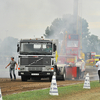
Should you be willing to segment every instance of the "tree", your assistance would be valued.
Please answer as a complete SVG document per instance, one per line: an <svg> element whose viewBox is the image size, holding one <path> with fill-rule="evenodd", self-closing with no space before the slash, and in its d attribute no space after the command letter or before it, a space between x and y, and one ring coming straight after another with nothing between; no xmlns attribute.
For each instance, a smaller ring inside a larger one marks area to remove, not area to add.
<svg viewBox="0 0 100 100"><path fill-rule="evenodd" d="M61 18L58 18L53 21L51 26L49 28L49 26L46 28L44 36L47 38L51 38L53 35L58 38L60 37L58 36L62 33L65 33L67 30L67 33L72 34L76 34L76 32L77 30L79 34L83 33L84 35L82 36L86 35L84 36L91 34L89 33L88 24L86 20L81 18L82 17L78 17L79 20L82 20L82 27L81 29L81 25L79 25L77 26L76 22L73 15L65 15ZM78 31L77 29L78 26ZM84 30L81 30L82 29Z"/></svg>
<svg viewBox="0 0 100 100"><path fill-rule="evenodd" d="M66 32L66 30L68 34L74 34L78 33L80 36L82 33L82 51L85 52L92 52L90 51L95 52L99 53L98 52L98 44L100 44L100 41L97 36L93 35L91 35L91 33L89 31L88 26L88 22L84 19L80 17L78 17L78 21L79 21L77 25L76 21L77 20L75 20L73 15L72 15L66 14L68 15L65 15L61 18L56 18L52 23L50 27L48 26L45 31L45 35L44 33L45 38L51 38L55 39L55 38L59 40L63 40L64 35Z"/></svg>

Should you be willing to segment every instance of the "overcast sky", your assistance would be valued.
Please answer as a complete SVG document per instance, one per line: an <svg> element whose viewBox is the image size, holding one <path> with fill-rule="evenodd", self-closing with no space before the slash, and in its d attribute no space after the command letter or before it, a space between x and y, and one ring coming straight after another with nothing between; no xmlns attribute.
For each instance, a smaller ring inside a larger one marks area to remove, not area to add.
<svg viewBox="0 0 100 100"><path fill-rule="evenodd" d="M45 31L46 27L51 25L51 24L55 18L60 18L65 14L72 14L73 12L73 1L75 0L0 0L0 39L4 39L5 37L10 36L21 39L22 38L31 38L35 36L36 37L40 37L43 33L44 35ZM100 0L80 0L79 3L79 15L86 19L89 24L89 28L91 33L99 36L100 28Z"/></svg>

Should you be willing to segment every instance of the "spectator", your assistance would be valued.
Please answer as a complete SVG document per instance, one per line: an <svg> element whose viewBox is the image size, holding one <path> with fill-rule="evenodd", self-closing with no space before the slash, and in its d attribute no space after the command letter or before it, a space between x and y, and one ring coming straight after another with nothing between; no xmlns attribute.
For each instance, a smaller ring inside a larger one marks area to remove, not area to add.
<svg viewBox="0 0 100 100"><path fill-rule="evenodd" d="M16 65L16 71L18 67L18 63L17 65L16 61L14 61L14 57L11 57L11 61L10 62L5 68L7 68L10 64L10 69L9 69L11 81L12 81L12 70L13 72L14 80L16 80L15 69L15 63Z"/></svg>

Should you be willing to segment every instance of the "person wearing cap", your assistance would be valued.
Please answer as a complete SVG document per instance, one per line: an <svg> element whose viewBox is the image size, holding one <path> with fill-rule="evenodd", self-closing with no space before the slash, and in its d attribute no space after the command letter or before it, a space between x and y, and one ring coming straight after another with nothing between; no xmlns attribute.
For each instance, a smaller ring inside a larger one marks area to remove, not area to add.
<svg viewBox="0 0 100 100"><path fill-rule="evenodd" d="M14 80L16 80L15 69L15 63L16 65L16 71L18 67L18 63L17 65L16 61L14 61L14 57L11 57L11 61L10 62L5 68L7 68L10 64L10 69L9 69L11 81L12 81L12 70L13 72Z"/></svg>
<svg viewBox="0 0 100 100"><path fill-rule="evenodd" d="M99 81L100 84L100 57L99 60L96 64L96 67L98 67L98 71Z"/></svg>

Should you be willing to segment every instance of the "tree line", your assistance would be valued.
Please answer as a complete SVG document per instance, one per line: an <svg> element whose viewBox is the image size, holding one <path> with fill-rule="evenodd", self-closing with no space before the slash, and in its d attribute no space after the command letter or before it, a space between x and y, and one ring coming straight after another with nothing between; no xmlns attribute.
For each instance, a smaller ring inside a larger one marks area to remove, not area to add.
<svg viewBox="0 0 100 100"><path fill-rule="evenodd" d="M64 35L66 32L66 30L68 34L76 34L76 30L78 33L78 34L82 35L82 51L85 52L97 52L95 53L100 54L100 38L99 40L98 36L94 35L89 32L89 28L88 23L86 20L86 19L79 17L80 22L81 20L81 24L79 23L78 28L78 30L76 26L77 26L73 17L73 15L68 15L70 14L66 15L65 15L61 18L57 18L52 22L51 26L48 26L45 31L45 35L44 33L45 38L58 39L60 41L62 41L64 37ZM15 56L13 57L17 58L17 45L18 39L16 38L10 37L5 38L4 40L0 40L0 58L1 64L3 64L7 61L8 61L11 56Z"/></svg>
<svg viewBox="0 0 100 100"><path fill-rule="evenodd" d="M65 15L61 18L56 18L51 24L51 26L47 26L46 30L45 31L45 35L44 33L45 38L54 38L62 41L64 37L64 33L65 35L67 31L68 34L75 34L77 33L82 36L82 50L84 53L89 52L97 52L95 53L100 54L100 38L99 40L98 36L94 35L89 32L89 29L88 22L86 21L87 20L78 16L78 25L76 24L76 20L75 20L73 15L68 14L66 15Z"/></svg>

